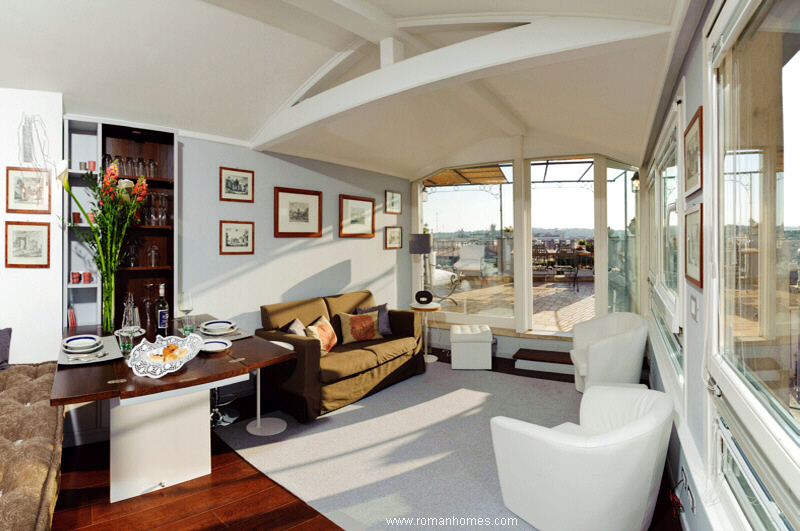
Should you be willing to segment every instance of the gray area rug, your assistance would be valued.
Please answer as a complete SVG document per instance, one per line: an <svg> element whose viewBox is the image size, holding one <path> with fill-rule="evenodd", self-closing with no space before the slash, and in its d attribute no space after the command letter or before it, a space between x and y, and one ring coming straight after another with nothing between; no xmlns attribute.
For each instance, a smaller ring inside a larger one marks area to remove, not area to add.
<svg viewBox="0 0 800 531"><path fill-rule="evenodd" d="M454 371L447 363L428 363L426 374L416 376L351 405L319 418L310 424L301 424L282 412L274 413L288 422L288 430L274 437L255 437L246 432L247 421L215 430L239 454L265 474L346 530L401 528L466 529L466 518L515 518L514 514L503 505L491 439L489 418L502 415L549 427L566 422L578 422L580 395L572 384L483 371ZM408 521L404 524L387 522L392 518L434 518L438 520ZM513 529L531 529L527 523L519 519ZM479 525L480 529L505 528L509 526Z"/></svg>

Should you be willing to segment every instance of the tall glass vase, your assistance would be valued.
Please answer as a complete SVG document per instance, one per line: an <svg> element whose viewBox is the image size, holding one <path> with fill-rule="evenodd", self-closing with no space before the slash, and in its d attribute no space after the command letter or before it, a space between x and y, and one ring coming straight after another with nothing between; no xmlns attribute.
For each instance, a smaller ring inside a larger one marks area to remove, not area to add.
<svg viewBox="0 0 800 531"><path fill-rule="evenodd" d="M113 333L115 329L115 272L102 272L102 332Z"/></svg>

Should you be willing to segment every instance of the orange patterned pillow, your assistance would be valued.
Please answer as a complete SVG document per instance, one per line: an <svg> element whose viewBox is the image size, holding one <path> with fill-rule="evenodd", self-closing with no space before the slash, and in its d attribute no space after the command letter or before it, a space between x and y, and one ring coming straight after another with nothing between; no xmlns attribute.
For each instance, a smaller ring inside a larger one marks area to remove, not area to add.
<svg viewBox="0 0 800 531"><path fill-rule="evenodd" d="M384 337L379 333L378 318L378 311L356 315L342 313L338 314L341 321L342 334L343 340L342 344L378 339Z"/></svg>
<svg viewBox="0 0 800 531"><path fill-rule="evenodd" d="M327 354L330 350L336 346L337 340L336 334L331 324L324 316L321 316L305 329L308 337L319 339L321 344L322 355Z"/></svg>

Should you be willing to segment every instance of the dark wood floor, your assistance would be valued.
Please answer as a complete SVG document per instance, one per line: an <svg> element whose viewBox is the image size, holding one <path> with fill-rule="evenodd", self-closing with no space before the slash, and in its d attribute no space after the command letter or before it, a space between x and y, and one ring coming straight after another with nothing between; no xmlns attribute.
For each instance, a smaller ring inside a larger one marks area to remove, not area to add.
<svg viewBox="0 0 800 531"><path fill-rule="evenodd" d="M271 480L243 459L212 432L212 474L134 498L111 504L109 500L109 444L105 442L64 449L62 461L61 488L53 521L53 530L106 530L119 531L132 529L163 530L204 530L208 529L321 531L341 529L281 486ZM674 517L669 499L669 483L665 473L650 530L663 531L681 531L680 520ZM571 376L514 369L513 360L494 358L493 371L523 376L545 378L563 381L573 381ZM241 420L255 417L253 396L235 401L232 405L241 411ZM435 351L442 362L449 363L451 359L442 351Z"/></svg>
<svg viewBox="0 0 800 531"><path fill-rule="evenodd" d="M64 449L62 463L61 489L53 521L53 530L184 530L228 529L237 530L279 530L308 531L336 530L341 529L288 491L268 478L239 456L216 435L212 433L212 471L210 475L113 504L109 503L109 444L105 442Z"/></svg>

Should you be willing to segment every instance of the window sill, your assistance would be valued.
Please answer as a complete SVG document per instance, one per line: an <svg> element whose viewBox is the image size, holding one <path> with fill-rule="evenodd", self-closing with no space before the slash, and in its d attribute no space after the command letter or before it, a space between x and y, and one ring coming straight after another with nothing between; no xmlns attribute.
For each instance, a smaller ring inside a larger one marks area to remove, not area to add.
<svg viewBox="0 0 800 531"><path fill-rule="evenodd" d="M493 335L498 336L531 339L550 340L568 342L572 342L572 332L530 331L519 333L512 329L493 326L489 325ZM468 323L444 322L442 321L434 322L435 318L431 318L428 323L431 328L449 330L454 324L470 324ZM435 317L438 312L433 315Z"/></svg>

